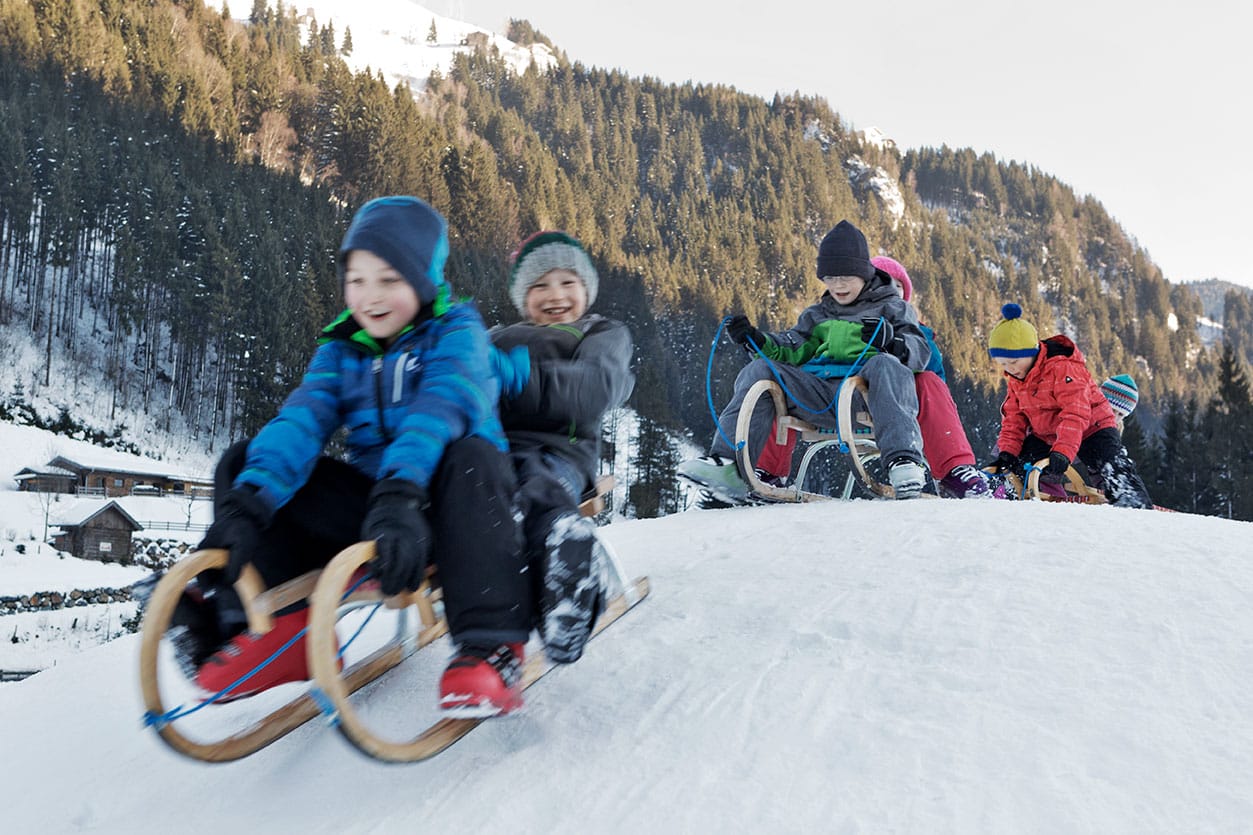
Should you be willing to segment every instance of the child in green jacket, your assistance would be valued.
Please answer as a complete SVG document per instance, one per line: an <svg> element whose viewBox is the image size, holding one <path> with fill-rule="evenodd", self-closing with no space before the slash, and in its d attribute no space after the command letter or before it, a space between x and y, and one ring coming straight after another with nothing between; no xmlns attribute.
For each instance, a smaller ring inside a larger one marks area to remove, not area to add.
<svg viewBox="0 0 1253 835"><path fill-rule="evenodd" d="M739 410L749 389L759 380L773 380L776 372L785 384L789 411L820 427L836 428L835 400L843 377L855 372L868 382L868 408L874 419L876 439L887 467L888 479L898 499L911 499L922 493L926 476L913 374L927 367L931 349L912 309L894 290L890 276L872 265L865 237L855 226L844 219L826 234L819 248L816 273L826 289L819 302L803 311L794 327L779 333L765 333L752 326L745 315L732 316L727 325L731 340L762 355L745 366L736 378L734 395L719 417L719 427L707 456L682 463L677 473L707 489L715 498L730 504L744 504L750 491L727 439L734 437ZM747 442L751 460L756 460L766 442L774 414L771 400L763 398L756 405ZM865 361L853 368L860 356Z"/></svg>

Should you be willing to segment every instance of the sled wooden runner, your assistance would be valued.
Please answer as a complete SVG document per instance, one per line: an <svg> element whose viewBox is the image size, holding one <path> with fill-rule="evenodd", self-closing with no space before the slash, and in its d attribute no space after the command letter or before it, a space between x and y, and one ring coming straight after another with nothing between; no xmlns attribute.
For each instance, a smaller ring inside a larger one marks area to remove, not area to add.
<svg viewBox="0 0 1253 835"><path fill-rule="evenodd" d="M831 444L841 445L841 450L847 454L851 467L841 498L851 499L854 483L860 483L875 496L894 499L895 493L891 486L878 480L866 466L880 457L874 433L872 419L867 410L858 408L854 395L859 395L863 404L867 401L868 385L863 377L855 375L844 379L836 402L837 430L824 429L788 413L784 394L778 383L772 380L759 380L748 390L739 412L736 431L737 458L752 492L766 499L789 502L829 501L833 496L804 490L805 476L815 455ZM781 445L787 444L789 431L799 432L799 441L808 445L791 486L775 487L764 482L756 475L755 464L748 456L747 443L754 408L760 397L771 396L774 405L776 433L775 441ZM934 497L924 493L921 497Z"/></svg>
<svg viewBox="0 0 1253 835"><path fill-rule="evenodd" d="M841 436L850 447L850 460L859 480L873 493L884 498L895 498L895 493L892 487L873 478L866 469L865 465L879 456L877 444L873 440L873 435L867 430L863 430L862 435L858 436L858 427L854 425L854 394L860 394L863 403L868 402L868 384L863 377L855 375L846 379L840 389L837 410L838 423ZM859 426L871 427L869 415L858 419ZM872 455L870 448L862 453L860 446L868 443L874 444Z"/></svg>
<svg viewBox="0 0 1253 835"><path fill-rule="evenodd" d="M311 609L307 647L309 668L315 683L314 695L341 734L360 751L380 761L399 763L420 761L436 755L477 727L484 719L441 719L410 740L395 741L384 738L369 728L347 698L354 691L346 673L340 673L336 661L338 647L335 629L341 607L342 590L373 555L373 542L365 542L343 551L324 569L310 598ZM594 547L599 549L617 594L606 603L589 637L589 641L645 598L651 589L647 577L627 582L616 555L604 538L597 534ZM580 515L592 517L604 508L604 496L611 492L614 485L613 476L600 476L592 493L579 505ZM524 664L522 682L524 690L554 668L538 650ZM424 632L438 625L442 634L447 629L442 614L435 611L429 597L424 601L415 593L412 602L417 605ZM388 659L399 653L403 657L414 651L394 642L376 651L375 656ZM390 605L405 604L404 597Z"/></svg>
<svg viewBox="0 0 1253 835"><path fill-rule="evenodd" d="M1088 504L1107 504L1108 500L1103 492L1087 485L1074 466L1067 466L1064 485L1067 492L1067 497L1049 495L1041 491L1039 485L1043 468L1049 465L1049 458L1038 460L1027 475L1025 498L1051 502L1064 502Z"/></svg>
<svg viewBox="0 0 1253 835"><path fill-rule="evenodd" d="M320 714L320 707L307 691L278 707L246 728L216 741L202 742L190 738L178 729L176 722L163 719L170 713L161 694L158 657L161 639L168 628L176 605L188 583L204 570L226 567L228 554L225 549L207 549L195 552L177 563L161 578L147 604L141 630L140 665L140 684L146 715L163 742L179 753L206 762L230 762L252 754ZM266 592L254 594L263 585L253 566L246 566L237 585L252 631L265 632L270 615L294 602L305 599L315 587L318 572L310 572ZM377 664L367 669L359 664L344 672L346 686L355 692L388 668Z"/></svg>
<svg viewBox="0 0 1253 835"><path fill-rule="evenodd" d="M427 759L441 752L479 725L484 719L441 719L410 740L395 741L384 738L367 726L348 699L353 690L347 675L339 671L336 663L337 647L335 628L342 590L362 565L373 556L373 543L362 543L341 553L324 569L312 596L308 643L308 658L316 689L316 696L341 734L360 751L378 760L395 763L413 762ZM649 585L647 578L640 578L605 606L592 632L592 639L648 595ZM540 650L527 659L523 671L524 690L553 668ZM406 654L400 644L389 644L375 653L383 667L378 674L395 665L390 659Z"/></svg>

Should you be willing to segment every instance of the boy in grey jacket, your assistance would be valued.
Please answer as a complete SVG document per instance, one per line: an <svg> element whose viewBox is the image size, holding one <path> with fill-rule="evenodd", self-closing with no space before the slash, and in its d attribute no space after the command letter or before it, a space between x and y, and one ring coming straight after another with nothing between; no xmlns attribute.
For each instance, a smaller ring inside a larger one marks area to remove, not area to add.
<svg viewBox="0 0 1253 835"><path fill-rule="evenodd" d="M720 432L716 433L708 455L679 465L679 474L704 487L718 499L731 504L743 504L750 492L726 438L734 437L739 410L750 387L760 380L773 380L776 372L784 382L790 410L812 424L834 429L838 422L833 405L843 378L853 372L868 381L868 407L874 421L876 439L897 499L916 498L926 483L914 374L926 368L931 351L913 310L896 294L889 276L873 266L865 238L856 227L844 219L827 233L820 245L816 273L827 289L818 302L802 312L795 327L779 333L762 333L743 314L730 317L727 328L732 341L761 355L743 368L736 379L734 395L719 417ZM764 397L756 403L747 442L750 458L755 461L765 444L774 417L772 401ZM864 363L853 367L864 351Z"/></svg>
<svg viewBox="0 0 1253 835"><path fill-rule="evenodd" d="M592 486L598 469L601 420L606 412L623 404L633 389L634 377L629 368L634 342L624 323L586 312L598 294L598 273L577 239L556 230L531 235L514 254L509 287L511 297L525 321L491 330L493 364L501 383L500 414L518 481L524 533L538 609L538 624L548 657L559 664L577 661L594 623L600 591L591 521L580 516L578 506L582 495Z"/></svg>

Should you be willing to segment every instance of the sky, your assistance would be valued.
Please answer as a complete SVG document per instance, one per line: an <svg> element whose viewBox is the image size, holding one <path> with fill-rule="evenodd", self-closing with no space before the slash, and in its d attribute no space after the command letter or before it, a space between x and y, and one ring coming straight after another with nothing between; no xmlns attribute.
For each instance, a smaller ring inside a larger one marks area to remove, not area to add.
<svg viewBox="0 0 1253 835"><path fill-rule="evenodd" d="M1247 547L1253 523L1169 513L1017 501L860 501L690 512L653 520L617 520L601 529L631 577L649 575L653 593L590 644L578 664L555 670L529 690L521 715L487 722L429 763L389 766L365 758L318 719L241 762L209 766L176 755L141 723L136 634L60 657L55 666L21 682L0 684L0 773L5 831L51 833L282 832L386 835L413 832L675 833L720 832L949 832L1236 833L1253 821L1253 564ZM379 736L406 741L435 718L436 682L450 649L442 638L353 698L358 713ZM301 683L256 698L208 709L180 721L180 730L210 742L300 693ZM160 669L166 708L188 697L170 661ZM0 635L12 629L11 616L0 616Z"/></svg>
<svg viewBox="0 0 1253 835"><path fill-rule="evenodd" d="M855 128L878 127L905 149L929 146L969 147L1035 166L1099 201L1173 281L1219 278L1253 287L1253 269L1247 256L1253 189L1253 112L1247 87L1253 75L1253 53L1245 43L1253 21L1253 6L1221 0L1130 6L1120 0L1064 0L1042 5L1013 6L984 0L899 0L893 3L693 2L646 0L598 5L594 15L577 0L421 0L429 10L503 33L508 18L526 18L574 60L676 82L724 83L769 98L776 90L822 96Z"/></svg>

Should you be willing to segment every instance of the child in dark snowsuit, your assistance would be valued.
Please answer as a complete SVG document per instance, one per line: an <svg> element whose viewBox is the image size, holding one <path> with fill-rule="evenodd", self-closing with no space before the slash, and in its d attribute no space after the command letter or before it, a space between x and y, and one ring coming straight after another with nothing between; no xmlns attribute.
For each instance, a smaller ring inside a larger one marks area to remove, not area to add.
<svg viewBox="0 0 1253 835"><path fill-rule="evenodd" d="M1134 464L1123 447L1114 410L1086 368L1084 356L1069 338L1058 334L1040 342L1035 327L1022 318L1020 305L1008 304L1002 308L1003 319L989 334L989 354L1002 369L1008 387L1002 410L1002 422L997 444L1000 454L991 466L1002 472L1021 472L1024 465L1046 458L1050 461L1040 480L1059 482L1076 457L1085 464L1097 487L1103 489L1112 504L1125 507L1152 508L1152 502Z"/></svg>
<svg viewBox="0 0 1253 835"><path fill-rule="evenodd" d="M629 367L634 344L625 324L587 312L598 292L598 274L579 241L559 231L544 231L529 237L514 254L509 283L510 295L524 322L492 329L493 358L502 386L500 413L518 480L526 543L538 608L538 624L548 658L560 664L578 660L594 622L600 590L593 523L579 514L580 497L593 485L598 467L601 420L606 412L624 403L635 383Z"/></svg>
<svg viewBox="0 0 1253 835"><path fill-rule="evenodd" d="M704 487L718 500L736 505L747 500L748 488L727 438L733 438L739 411L749 389L759 380L774 380L776 372L786 385L789 408L809 422L827 428L836 428L835 408L820 411L835 401L840 385L860 356L866 359L855 371L868 382L868 407L874 421L875 435L897 499L917 498L926 483L914 374L926 368L931 357L928 342L911 307L896 293L889 275L871 264L867 242L861 232L845 219L828 232L819 246L816 274L827 288L818 303L802 312L795 327L781 333L764 333L752 326L743 314L731 318L727 328L732 340L751 350L754 345L766 359L753 359L737 376L734 395L722 412L709 455L680 464L678 474ZM747 442L750 458L757 461L770 433L775 410L769 397L757 401Z"/></svg>
<svg viewBox="0 0 1253 835"><path fill-rule="evenodd" d="M385 594L417 588L429 562L437 563L449 628L457 653L441 681L441 708L454 714L481 716L507 712L520 706L520 671L532 618L513 504L515 481L496 411L498 385L491 371L487 331L472 305L452 304L443 271L449 248L445 218L416 197L385 197L368 202L357 212L337 254L347 309L325 328L304 379L275 416L250 442L237 444L224 455L216 472L215 521L200 546L230 549L229 566L221 583L209 584L225 646L200 663L194 678L204 688L214 692L238 678L299 632L308 620L306 607L279 616L272 631L261 637L221 623L232 608L230 586L246 563L253 564L270 587L326 564L339 550L362 539L376 540L376 555L371 565ZM247 695L280 683L308 678L303 638L231 696ZM321 455L324 446L339 427L347 427L347 463Z"/></svg>

